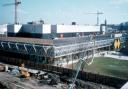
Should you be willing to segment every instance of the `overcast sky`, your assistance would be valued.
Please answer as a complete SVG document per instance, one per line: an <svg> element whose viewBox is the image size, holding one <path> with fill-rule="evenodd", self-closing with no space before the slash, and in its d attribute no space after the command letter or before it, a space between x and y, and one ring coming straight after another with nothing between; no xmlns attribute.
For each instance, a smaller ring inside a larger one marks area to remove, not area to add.
<svg viewBox="0 0 128 89"><path fill-rule="evenodd" d="M128 0L21 0L22 4L18 7L18 18L20 23L24 23L32 21L38 21L38 20L42 19L46 22L44 23L53 24L63 24L61 23L68 24L72 24L70 23L74 21L78 24L96 24L96 14L86 14L89 13L94 13L98 11L105 13L102 15L100 15L100 23L103 23L106 18L108 23L117 24L123 22L128 21ZM0 0L0 24L13 23L14 23L14 6L2 6L5 4L14 2L14 0Z"/></svg>

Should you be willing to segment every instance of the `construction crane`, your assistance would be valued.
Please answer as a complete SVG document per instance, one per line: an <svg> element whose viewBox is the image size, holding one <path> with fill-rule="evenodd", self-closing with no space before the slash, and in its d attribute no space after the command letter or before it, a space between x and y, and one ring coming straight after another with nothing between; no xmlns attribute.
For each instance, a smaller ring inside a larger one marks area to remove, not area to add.
<svg viewBox="0 0 128 89"><path fill-rule="evenodd" d="M95 25L99 25L99 15L104 14L104 13L97 11L98 12L90 13L84 13L87 14L96 14L97 16L97 24Z"/></svg>
<svg viewBox="0 0 128 89"><path fill-rule="evenodd" d="M18 16L17 10L18 6L22 3L21 2L20 0L15 0L15 2L13 3L8 3L3 5L3 6L7 6L14 5L15 7L15 13L14 20L15 22L13 23L18 24L18 18L17 20Z"/></svg>

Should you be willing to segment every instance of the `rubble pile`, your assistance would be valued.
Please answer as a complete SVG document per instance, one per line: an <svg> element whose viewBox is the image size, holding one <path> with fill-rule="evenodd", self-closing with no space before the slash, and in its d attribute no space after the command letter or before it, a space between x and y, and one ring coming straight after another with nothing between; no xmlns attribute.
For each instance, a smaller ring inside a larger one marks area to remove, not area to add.
<svg viewBox="0 0 128 89"><path fill-rule="evenodd" d="M25 65L19 66L21 67L17 66L9 66L8 68L6 64L6 66L4 65L0 65L0 71L2 71L1 73L0 74L0 86L3 86L1 87L0 88L1 89L24 89L22 88L27 89L68 89L72 84L73 78L70 78L65 75L67 74L60 74L60 75L53 73L37 70L32 69L28 69L23 66ZM110 87L102 85L103 84L99 84L90 82L87 81L87 82L80 80L77 79L74 86L75 86L74 89L100 89L98 88L103 89L116 89L111 87ZM7 72L2 72L5 71Z"/></svg>

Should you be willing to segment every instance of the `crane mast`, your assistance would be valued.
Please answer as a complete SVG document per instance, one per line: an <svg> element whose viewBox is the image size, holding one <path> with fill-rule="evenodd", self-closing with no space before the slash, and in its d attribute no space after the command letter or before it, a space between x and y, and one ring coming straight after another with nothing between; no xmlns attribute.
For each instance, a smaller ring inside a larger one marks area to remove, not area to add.
<svg viewBox="0 0 128 89"><path fill-rule="evenodd" d="M99 15L104 14L101 12L96 11L98 12L94 14L97 14L97 25L99 25Z"/></svg>
<svg viewBox="0 0 128 89"><path fill-rule="evenodd" d="M18 21L18 10L17 10L20 3L21 5L21 1L17 0L14 1L16 2L12 3L8 3L3 5L3 6L7 6L14 5L15 6L14 19L14 23L16 24L20 23Z"/></svg>
<svg viewBox="0 0 128 89"><path fill-rule="evenodd" d="M22 3L21 2L17 0L15 0L15 24L18 24L18 15L17 8L18 10L18 5Z"/></svg>
<svg viewBox="0 0 128 89"><path fill-rule="evenodd" d="M97 16L97 21L96 25L99 25L99 15L104 14L104 13L98 11L94 13L84 13L87 14L96 14Z"/></svg>

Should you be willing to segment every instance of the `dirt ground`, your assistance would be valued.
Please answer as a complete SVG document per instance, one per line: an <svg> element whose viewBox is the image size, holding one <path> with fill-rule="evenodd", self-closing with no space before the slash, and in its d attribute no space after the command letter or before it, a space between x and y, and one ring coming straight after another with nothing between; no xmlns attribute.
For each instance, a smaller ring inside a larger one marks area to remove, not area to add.
<svg viewBox="0 0 128 89"><path fill-rule="evenodd" d="M6 89L58 89L56 87L45 85L40 85L38 84L38 80L33 79L25 80L21 80L21 79L17 77L13 77L15 76L9 74L5 72L0 72L0 83L2 83L5 87L6 85L6 88L4 87ZM3 89L1 86L0 89Z"/></svg>
<svg viewBox="0 0 128 89"><path fill-rule="evenodd" d="M39 80L35 78L30 77L30 79L25 79L17 77L19 76L14 76L7 72L0 72L0 89L68 89L68 85L65 83L62 82L58 83L55 87L55 85L53 86L41 83L39 83ZM86 82L84 81L79 80L77 84L78 85L80 85L75 88L76 89L114 89L116 88L106 86L104 85L91 82L87 81ZM7 65L10 66L14 66L12 65ZM79 86L83 86L82 88ZM3 85L5 86L2 86Z"/></svg>
<svg viewBox="0 0 128 89"><path fill-rule="evenodd" d="M42 84L38 84L38 80L30 78L29 80L21 80L21 79L17 77L13 77L15 76L9 74L5 72L0 72L0 89L67 89L69 88L65 85L67 84L63 84L63 87L61 86L62 84L59 86L60 85L54 86L53 86ZM81 87L74 88L77 89L114 89L116 88L108 87L103 85L90 82L85 82L84 86L86 87L83 88L79 88ZM2 87L1 84L5 86L6 87Z"/></svg>

